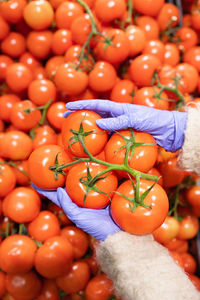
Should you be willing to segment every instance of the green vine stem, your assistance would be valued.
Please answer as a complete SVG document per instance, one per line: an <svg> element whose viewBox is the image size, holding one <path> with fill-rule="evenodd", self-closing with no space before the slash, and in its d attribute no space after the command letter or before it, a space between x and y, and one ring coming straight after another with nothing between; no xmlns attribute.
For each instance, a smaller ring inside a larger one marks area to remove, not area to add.
<svg viewBox="0 0 200 300"><path fill-rule="evenodd" d="M6 161L2 161L1 163L0 161L0 165L8 165L12 167L13 167L26 176L29 177L29 174L25 171L20 169L17 165L17 164L11 161L7 162Z"/></svg>

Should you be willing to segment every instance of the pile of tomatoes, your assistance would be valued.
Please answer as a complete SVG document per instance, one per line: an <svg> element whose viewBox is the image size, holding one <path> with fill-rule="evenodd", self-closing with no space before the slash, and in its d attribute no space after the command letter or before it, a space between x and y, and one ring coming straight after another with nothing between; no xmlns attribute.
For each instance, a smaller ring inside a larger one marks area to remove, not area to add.
<svg viewBox="0 0 200 300"><path fill-rule="evenodd" d="M153 233L154 239L168 248L173 258L185 271L196 287L200 290L200 281L197 269L198 256L195 250L195 240L199 229L200 205L200 190L199 179L196 175L179 169L177 165L178 153L170 153L157 146L152 136L145 133L127 130L110 135L96 126L96 120L102 117L91 111L78 111L64 118L65 104L70 101L92 99L107 99L111 101L144 105L160 109L186 111L189 105L196 107L200 101L198 94L200 90L200 45L200 1L182 0L183 11L182 24L180 11L176 6L161 0L78 0L74 1L64 0L9 0L0 2L0 207L0 299L5 300L43 300L47 299L82 300L99 300L118 299L113 290L112 283L100 270L95 259L95 249L99 242L72 224L61 208L36 192L31 183L43 189L53 189L64 186L71 199L80 206L100 209L111 203L111 214L116 223L126 231L136 234ZM144 216L146 210L151 211L148 221ZM80 136L91 157L80 143ZM143 144L135 148L134 142ZM68 164L63 169L58 167L63 164ZM126 149L132 140L132 148ZM112 165L109 172L104 171Z"/></svg>

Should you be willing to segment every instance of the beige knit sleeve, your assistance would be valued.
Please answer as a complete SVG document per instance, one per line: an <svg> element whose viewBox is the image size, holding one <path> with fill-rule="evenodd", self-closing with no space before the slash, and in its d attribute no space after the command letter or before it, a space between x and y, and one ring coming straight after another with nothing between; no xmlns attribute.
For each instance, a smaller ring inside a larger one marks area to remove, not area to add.
<svg viewBox="0 0 200 300"><path fill-rule="evenodd" d="M97 259L102 269L113 281L116 294L123 300L200 300L200 294L189 280L187 276L181 268L175 264L173 260L170 256L167 249L162 246L153 239L152 235L138 236L129 234L122 231L112 235L108 236L106 240L102 242L97 250Z"/></svg>
<svg viewBox="0 0 200 300"><path fill-rule="evenodd" d="M178 163L179 167L187 171L193 172L197 174L198 175L200 175L200 108L198 107L196 108L189 108L188 111L188 117L186 129L185 134L185 138L183 146L178 158Z"/></svg>

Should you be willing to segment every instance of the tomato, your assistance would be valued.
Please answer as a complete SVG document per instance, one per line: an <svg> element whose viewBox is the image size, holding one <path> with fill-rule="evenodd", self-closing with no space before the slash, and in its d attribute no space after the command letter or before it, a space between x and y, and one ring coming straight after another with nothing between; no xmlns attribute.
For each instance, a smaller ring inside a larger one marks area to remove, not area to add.
<svg viewBox="0 0 200 300"><path fill-rule="evenodd" d="M65 149L70 151L74 156L83 157L88 157L84 150L80 142L76 142L76 136L71 130L78 132L82 123L83 131L87 134L84 138L84 133L82 133L82 137L84 140L85 145L92 155L96 155L100 153L103 149L107 141L108 137L107 133L101 129L97 126L96 121L101 118L97 113L90 111L84 110L80 110L82 111L77 111L71 114L64 120L62 128L62 138ZM91 132L91 135L86 133Z"/></svg>
<svg viewBox="0 0 200 300"><path fill-rule="evenodd" d="M191 187L186 191L186 198L189 203L193 206L196 207L200 207L200 187L199 185L195 185Z"/></svg>
<svg viewBox="0 0 200 300"><path fill-rule="evenodd" d="M0 197L5 197L7 194L13 190L16 184L16 178L15 174L12 169L9 165L0 164ZM3 161L1 160L0 160L1 162Z"/></svg>
<svg viewBox="0 0 200 300"><path fill-rule="evenodd" d="M34 150L42 146L49 145L56 145L57 143L57 136L55 132L50 126L46 125L42 126L38 126L40 127L36 128L34 132L33 147Z"/></svg>
<svg viewBox="0 0 200 300"><path fill-rule="evenodd" d="M178 221L173 217L169 216L168 215L163 223L163 224L154 231L153 232L154 239L160 243L167 243L171 241L172 239L176 237L179 231L180 226Z"/></svg>
<svg viewBox="0 0 200 300"><path fill-rule="evenodd" d="M40 295L35 299L37 300L59 300L59 291L57 286L55 280L51 279L45 279L43 280L42 289Z"/></svg>
<svg viewBox="0 0 200 300"><path fill-rule="evenodd" d="M140 16L136 19L136 23L145 33L146 39L148 40L159 39L159 34L160 32L158 24L154 18L149 16Z"/></svg>
<svg viewBox="0 0 200 300"><path fill-rule="evenodd" d="M29 98L35 105L40 106L44 105L49 101L55 101L56 99L57 93L56 88L54 84L51 80L45 79L36 79L31 82L28 88L28 96Z"/></svg>
<svg viewBox="0 0 200 300"><path fill-rule="evenodd" d="M98 274L89 281L86 287L85 291L86 299L89 300L106 300L114 294L113 285L112 281L105 275L107 274Z"/></svg>
<svg viewBox="0 0 200 300"><path fill-rule="evenodd" d="M30 189L32 188L24 187L17 187L4 198L3 203L3 208L4 214L10 218L12 220L18 223L24 223L33 221L38 215L40 211L41 202L39 197L35 190Z"/></svg>
<svg viewBox="0 0 200 300"><path fill-rule="evenodd" d="M177 44L180 50L185 52L186 51L191 48L197 45L198 41L198 36L196 32L191 28L187 27L183 27L179 29L178 30L175 35L175 41L176 39L178 40Z"/></svg>
<svg viewBox="0 0 200 300"><path fill-rule="evenodd" d="M99 61L97 62L96 62L92 71L90 72L89 77L89 87L93 90L97 92L106 92L111 90L114 86L116 82L117 78L116 70L115 69L110 63L103 61Z"/></svg>
<svg viewBox="0 0 200 300"><path fill-rule="evenodd" d="M133 104L143 105L158 109L164 110L168 110L169 108L168 96L167 95L165 92L162 92L160 96L156 96L159 95L160 89L156 87L144 87L138 90L137 90L133 98Z"/></svg>
<svg viewBox="0 0 200 300"><path fill-rule="evenodd" d="M169 251L170 255L174 261L179 267L184 268L184 267L181 255L177 252L175 251Z"/></svg>
<svg viewBox="0 0 200 300"><path fill-rule="evenodd" d="M168 25L171 29L171 27L175 27L178 23L179 21L180 13L178 8L176 5L169 3L165 3L162 7L157 17L157 20L161 31L168 29Z"/></svg>
<svg viewBox="0 0 200 300"><path fill-rule="evenodd" d="M4 19L8 22L12 24L16 24L23 20L23 11L27 3L26 0L10 0L2 3L1 4L1 14Z"/></svg>
<svg viewBox="0 0 200 300"><path fill-rule="evenodd" d="M62 56L54 56L50 58L49 58L45 65L45 69L47 76L49 79L53 79L59 66L64 63L64 57Z"/></svg>
<svg viewBox="0 0 200 300"><path fill-rule="evenodd" d="M10 115L14 104L20 101L20 99L17 95L13 94L7 94L0 96L0 119L1 119L7 122L10 122Z"/></svg>
<svg viewBox="0 0 200 300"><path fill-rule="evenodd" d="M124 0L113 0L115 1L107 0L96 0L95 3L94 7L94 11L98 19L103 22L110 22L121 17L125 12L126 8L126 4Z"/></svg>
<svg viewBox="0 0 200 300"><path fill-rule="evenodd" d="M22 274L10 274L6 275L6 287L8 292L13 296L15 300L31 300L37 297L40 293L42 286L41 280L40 279L37 274L33 271L29 271L29 272Z"/></svg>
<svg viewBox="0 0 200 300"><path fill-rule="evenodd" d="M5 275L1 270L0 273L0 297L2 298L6 291L5 282Z"/></svg>
<svg viewBox="0 0 200 300"><path fill-rule="evenodd" d="M41 118L41 114L40 110L36 109L36 107L32 102L28 100L23 100L25 101L21 101L14 104L12 109L11 111L10 120L13 125L14 126L18 129L23 131L28 131L34 127L38 124Z"/></svg>
<svg viewBox="0 0 200 300"><path fill-rule="evenodd" d="M170 242L162 244L164 245L162 246L164 246L170 250L175 251L179 253L183 253L187 252L189 247L188 243L189 242L185 240L181 240L177 238L173 238Z"/></svg>
<svg viewBox="0 0 200 300"><path fill-rule="evenodd" d="M160 11L163 6L165 1L163 0L159 0L155 2L154 0L133 0L133 6L135 10L144 15L153 16L151 17L156 17Z"/></svg>
<svg viewBox="0 0 200 300"><path fill-rule="evenodd" d="M1 43L1 49L3 53L12 57L12 58L16 58L23 54L25 52L26 46L25 42L26 43L25 39L22 34L15 32L10 32L7 36Z"/></svg>
<svg viewBox="0 0 200 300"><path fill-rule="evenodd" d="M32 150L32 141L30 137L26 134L21 131L20 131L14 130L16 131L10 131L5 133L0 143L1 143L1 153L3 156L12 160L23 160L28 158Z"/></svg>
<svg viewBox="0 0 200 300"><path fill-rule="evenodd" d="M56 179L55 180L54 172L48 168L51 166L54 166L56 156L59 164L65 164L71 162L71 161L68 155L60 146L54 145L46 145L38 148L33 151L30 156L28 162L28 170L31 181L37 186L43 189L55 189L60 186L63 186L65 181L65 176L61 174L58 174L58 178ZM40 174L40 176L37 175Z"/></svg>
<svg viewBox="0 0 200 300"><path fill-rule="evenodd" d="M30 183L28 171L28 162L27 160L23 160L23 161L16 162L16 167L12 167L12 169L16 177L17 184L20 185L25 186L29 184Z"/></svg>
<svg viewBox="0 0 200 300"><path fill-rule="evenodd" d="M199 292L200 292L200 278L199 277L192 274L187 274L189 278Z"/></svg>
<svg viewBox="0 0 200 300"><path fill-rule="evenodd" d="M63 209L58 206L52 202L50 202L48 206L48 210L54 213L57 217L61 225L62 226L71 225L72 223L72 222L67 216L64 212Z"/></svg>
<svg viewBox="0 0 200 300"><path fill-rule="evenodd" d="M83 10L82 6L75 2L65 1L63 1L57 8L55 14L56 27L58 28L65 29L70 29L72 23L76 18L77 17L83 14Z"/></svg>
<svg viewBox="0 0 200 300"><path fill-rule="evenodd" d="M36 254L35 257L35 267L38 273L42 275L43 277L48 278L55 278L59 276L62 276L66 274L70 271L72 263L73 255L73 249L71 244L68 240L61 236L55 236L48 239L46 239L42 246L38 249Z"/></svg>
<svg viewBox="0 0 200 300"><path fill-rule="evenodd" d="M165 51L164 54L164 58L163 63L166 64L167 64L173 67L177 65L180 60L180 54L178 48L175 44L171 43L166 43L164 46Z"/></svg>
<svg viewBox="0 0 200 300"><path fill-rule="evenodd" d="M144 48L142 52L142 54L144 54L148 55L148 54L156 56L162 63L164 60L164 56L165 48L163 43L159 40L149 40L151 41L147 41Z"/></svg>
<svg viewBox="0 0 200 300"><path fill-rule="evenodd" d="M185 84L184 88L185 92L190 93L194 92L197 87L198 83L199 75L197 69L193 66L187 63L181 63L176 66L175 70L177 74L178 75L183 79Z"/></svg>
<svg viewBox="0 0 200 300"><path fill-rule="evenodd" d="M97 209L102 208L109 204L112 193L117 187L118 181L116 175L113 173L108 173L99 177L102 179L95 183L93 188L90 189L89 183L90 179L88 176L88 169L91 176L93 178L101 172L106 170L105 166L90 162L86 163L82 162L74 166L70 169L66 179L66 190L69 196L72 200L74 202L80 207L93 208ZM87 192L87 183L89 188L88 194ZM80 181L85 179L86 183Z"/></svg>
<svg viewBox="0 0 200 300"><path fill-rule="evenodd" d="M108 29L106 32L106 37L107 39L111 38L111 44L107 43L102 39L97 45L97 52L100 58L101 59L106 61L112 64L120 63L125 60L128 56L130 52L130 43L128 38L124 31L120 29L116 29L112 28L114 29Z"/></svg>
<svg viewBox="0 0 200 300"><path fill-rule="evenodd" d="M24 17L24 19L28 25L32 28L36 30L42 30L47 28L52 24L54 16L54 12L53 9L51 5L48 1L42 0L36 0L38 1L33 1L28 3L25 8L23 13Z"/></svg>
<svg viewBox="0 0 200 300"><path fill-rule="evenodd" d="M131 150L129 150L129 156L128 163L130 167L139 171L144 172L148 172L154 165L156 161L157 155L157 148L156 143L154 139L150 134L146 133L133 131L134 138L129 130L121 130L118 135L117 132L113 134L107 143L105 147L105 158L108 162L116 164L123 164L125 157L125 152L126 152L125 148L119 149L125 145L124 137L125 138L134 145L134 143L149 143L153 145L143 145L135 147L133 156L131 158Z"/></svg>
<svg viewBox="0 0 200 300"><path fill-rule="evenodd" d="M87 263L83 261L78 260L72 264L72 268L71 269L66 275L62 276L56 278L56 282L59 288L60 288L64 291L69 294L78 292L84 289L86 286L89 280L90 276L90 271L89 267Z"/></svg>
<svg viewBox="0 0 200 300"><path fill-rule="evenodd" d="M1 15L0 17L0 40L1 40L5 39L8 34L10 30L10 26L9 25L6 21Z"/></svg>
<svg viewBox="0 0 200 300"><path fill-rule="evenodd" d="M147 208L140 205L136 207L134 211L131 211L130 201L118 194L115 194L112 199L111 206L111 214L115 222L124 230L132 234L144 234L151 233L161 225L165 219L167 215L169 207L168 198L166 193L159 184L155 184L154 186L148 194L144 199L144 203L151 206L151 208ZM133 200L134 198L134 190L131 181L127 180L118 187L117 192L129 197ZM140 195L152 186L153 182L142 179L140 179L139 190ZM132 206L135 202L134 200Z"/></svg>
<svg viewBox="0 0 200 300"><path fill-rule="evenodd" d="M133 98L135 93L137 89L136 85L131 81L126 79L122 80L119 80L114 86L111 92L110 99L111 100L115 102L126 103L133 103Z"/></svg>
<svg viewBox="0 0 200 300"><path fill-rule="evenodd" d="M198 218L192 215L187 215L187 216L183 218L180 222L180 226L179 231L177 237L179 239L191 239L195 237L198 232L199 228L199 225Z"/></svg>
<svg viewBox="0 0 200 300"><path fill-rule="evenodd" d="M38 67L40 66L40 62L29 52L27 52L29 51L25 52L20 56L19 61L19 62L24 64L30 69L33 71Z"/></svg>
<svg viewBox="0 0 200 300"><path fill-rule="evenodd" d="M144 30L139 27L135 25L129 25L125 32L128 38L130 47L129 54L131 57L135 56L140 53L141 53L145 46L146 40L146 38Z"/></svg>
<svg viewBox="0 0 200 300"><path fill-rule="evenodd" d="M42 242L49 238L59 235L60 235L60 228L58 219L52 212L43 210L38 215L33 221L28 224L28 232L31 237L38 241L40 241Z"/></svg>
<svg viewBox="0 0 200 300"><path fill-rule="evenodd" d="M80 93L84 91L88 84L88 75L84 72L77 70L71 66L68 62L64 64L60 65L57 70L54 79L54 81L58 89L59 90L69 95L75 95Z"/></svg>
<svg viewBox="0 0 200 300"><path fill-rule="evenodd" d="M198 46L196 46L191 48L185 52L183 60L187 63L195 67L198 71L199 73L200 69L200 64L199 59L200 51L200 47Z"/></svg>
<svg viewBox="0 0 200 300"><path fill-rule="evenodd" d="M191 8L191 25L194 29L198 31L200 28L200 17L199 10L200 4L199 6L199 1L194 1L194 3Z"/></svg>
<svg viewBox="0 0 200 300"><path fill-rule="evenodd" d="M52 42L52 50L55 55L60 55L65 54L65 53L72 44L72 35L71 31L70 31L66 29L60 29L56 31L55 31L53 35Z"/></svg>
<svg viewBox="0 0 200 300"><path fill-rule="evenodd" d="M149 55L140 55L133 59L133 60L130 66L130 72L131 78L135 84L141 87L142 86L149 86L152 84L153 76L155 72L161 65L161 64L160 60L156 57L152 55L148 54Z"/></svg>
<svg viewBox="0 0 200 300"><path fill-rule="evenodd" d="M197 266L196 260L194 258L190 253L186 252L185 253L181 253L181 257L183 262L183 267L186 273L194 274L196 272Z"/></svg>
<svg viewBox="0 0 200 300"><path fill-rule="evenodd" d="M15 92L20 92L26 90L33 78L33 75L31 71L25 64L19 63L13 63L13 64L7 67L6 78L6 82L11 89Z"/></svg>
<svg viewBox="0 0 200 300"><path fill-rule="evenodd" d="M47 112L47 118L50 124L56 129L61 130L62 128L63 123L65 119L64 118L64 112L66 111L65 104L65 103L60 101L52 104L49 108Z"/></svg>
<svg viewBox="0 0 200 300"><path fill-rule="evenodd" d="M84 261L87 262L88 266L89 265L91 273L93 274L91 275L97 275L99 271L99 267L98 263L96 259L96 255L93 251L93 254L91 256L84 258Z"/></svg>
<svg viewBox="0 0 200 300"><path fill-rule="evenodd" d="M154 175L158 177L160 179L156 182L159 184L162 186L163 186L163 179L160 173L157 169L158 168L154 168L154 167L148 171L148 174Z"/></svg>
<svg viewBox="0 0 200 300"><path fill-rule="evenodd" d="M51 49L53 34L50 30L45 30L41 31L30 31L30 33L28 34L26 42L27 42L27 48L33 56L34 56L39 59L44 59L48 57L50 53Z"/></svg>
<svg viewBox="0 0 200 300"><path fill-rule="evenodd" d="M12 57L11 59L9 56L5 55L0 55L0 82L5 80L7 67L13 63Z"/></svg>
<svg viewBox="0 0 200 300"><path fill-rule="evenodd" d="M181 183L184 178L186 174L184 170L179 169L177 165L177 159L176 157L160 163L158 168L163 178L163 181L164 187L171 187L175 186L180 183Z"/></svg>
<svg viewBox="0 0 200 300"><path fill-rule="evenodd" d="M89 244L87 235L84 231L77 227L73 226L65 226L65 227L61 229L61 236L62 236L68 240L71 244L73 248L73 255L75 259L78 259L82 257L86 254Z"/></svg>
<svg viewBox="0 0 200 300"><path fill-rule="evenodd" d="M25 273L31 270L34 265L34 259L37 247L35 242L29 237L25 235L15 234L10 236L9 236L5 239L2 242L0 246L0 266L2 270L9 274Z"/></svg>

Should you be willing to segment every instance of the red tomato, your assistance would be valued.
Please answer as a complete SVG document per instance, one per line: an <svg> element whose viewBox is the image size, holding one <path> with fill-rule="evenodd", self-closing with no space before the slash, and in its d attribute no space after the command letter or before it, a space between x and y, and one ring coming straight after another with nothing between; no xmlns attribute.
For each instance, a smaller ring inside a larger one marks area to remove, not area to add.
<svg viewBox="0 0 200 300"><path fill-rule="evenodd" d="M55 145L57 144L57 136L55 132L51 127L47 125L42 125L44 126L40 126L35 130L34 135L35 135L33 141L33 150L34 150L42 146Z"/></svg>
<svg viewBox="0 0 200 300"><path fill-rule="evenodd" d="M52 50L55 55L60 55L65 54L65 53L72 44L72 35L71 31L70 31L66 29L58 29L58 30L54 32L52 40Z"/></svg>
<svg viewBox="0 0 200 300"><path fill-rule="evenodd" d="M9 165L1 164L0 165L0 197L5 197L7 194L13 190L16 184L16 178L15 174L12 169ZM3 161L1 160L0 160L1 162Z"/></svg>
<svg viewBox="0 0 200 300"><path fill-rule="evenodd" d="M144 87L138 90L137 90L133 98L133 104L143 105L158 109L164 110L168 110L169 108L169 103L167 94L164 92L163 91L159 97L157 97L158 93L159 95L160 89L156 87Z"/></svg>
<svg viewBox="0 0 200 300"><path fill-rule="evenodd" d="M9 56L5 55L0 55L0 82L5 80L7 67L13 63L12 57L11 59ZM1 16L0 18L0 23L1 21Z"/></svg>
<svg viewBox="0 0 200 300"><path fill-rule="evenodd" d="M55 280L51 279L45 279L43 280L42 289L40 295L35 299L38 300L58 300L60 299L59 295L59 291L57 286Z"/></svg>
<svg viewBox="0 0 200 300"><path fill-rule="evenodd" d="M10 122L10 117L12 109L15 103L19 102L20 100L20 99L17 95L13 94L5 94L0 97L0 119L1 119L7 122Z"/></svg>
<svg viewBox="0 0 200 300"><path fill-rule="evenodd" d="M176 237L179 231L180 226L178 221L173 217L169 216L168 215L163 223L163 224L154 231L153 232L154 239L160 243L167 243L171 241L172 239Z"/></svg>
<svg viewBox="0 0 200 300"><path fill-rule="evenodd" d="M103 149L107 141L108 137L107 133L101 129L97 126L96 121L101 118L97 113L90 111L84 110L80 110L82 111L77 111L71 114L64 120L62 128L62 138L65 149L70 151L74 156L83 157L88 157L84 150L80 142L76 142L76 135L71 132L71 130L78 132L82 123L84 133L91 132L92 133L85 136L82 133L85 145L92 155L96 155L100 153Z"/></svg>
<svg viewBox="0 0 200 300"><path fill-rule="evenodd" d="M49 145L45 146L42 146L33 151L30 156L28 162L28 170L31 181L38 187L42 188L43 189L55 189L60 186L63 186L65 181L65 176L61 174L58 174L58 178L56 179L53 171L49 169L50 166L54 166L56 158L57 156L58 163L61 164L66 164L70 162L71 162L71 160L69 156L60 146L54 145ZM37 175L40 174L40 176Z"/></svg>
<svg viewBox="0 0 200 300"><path fill-rule="evenodd" d="M12 24L16 24L23 20L23 11L27 3L25 0L10 0L2 3L1 4L1 14L4 19L8 22Z"/></svg>
<svg viewBox="0 0 200 300"><path fill-rule="evenodd" d="M27 186L30 182L28 171L28 162L27 160L23 160L23 161L16 162L16 167L12 167L12 169L15 174L17 182L18 185Z"/></svg>
<svg viewBox="0 0 200 300"><path fill-rule="evenodd" d="M49 279L59 277L57 276L62 276L70 271L72 263L73 255L73 249L71 244L68 240L61 236L55 236L48 239L46 239L42 246L37 250L35 257L35 267L38 273L44 277Z"/></svg>
<svg viewBox="0 0 200 300"><path fill-rule="evenodd" d="M147 133L133 131L134 139L131 136L131 130L122 130L118 132L121 134L115 133L113 134L107 143L105 147L105 158L108 162L116 164L124 164L125 154L126 150L123 148L119 149L125 145L124 137L128 140L129 144L131 140L134 146L134 143L149 143L153 145L143 145L135 147L133 156L131 158L131 149L129 152L129 156L128 163L130 167L136 170L143 172L148 172L154 165L156 161L157 155L157 148L156 143L154 139L151 135Z"/></svg>
<svg viewBox="0 0 200 300"><path fill-rule="evenodd" d="M125 80L119 80L114 86L111 92L110 99L111 100L115 102L126 103L133 103L133 98L137 89L136 85L130 80L129 80L123 79Z"/></svg>
<svg viewBox="0 0 200 300"><path fill-rule="evenodd" d="M186 194L186 198L187 200L192 206L198 208L196 207L200 208L200 187L199 185L195 185L193 186L188 189L187 188Z"/></svg>
<svg viewBox="0 0 200 300"><path fill-rule="evenodd" d="M186 273L194 274L196 272L197 266L196 260L194 258L190 253L186 252L185 253L181 253L181 257L183 262L183 267Z"/></svg>
<svg viewBox="0 0 200 300"><path fill-rule="evenodd" d="M181 255L179 255L181 254L175 251L169 251L170 254L174 261L179 267L184 268L184 267Z"/></svg>
<svg viewBox="0 0 200 300"><path fill-rule="evenodd" d="M60 235L60 229L59 222L57 218L52 212L43 210L39 214L33 221L28 224L28 231L29 235L37 241L41 241L42 242L48 239L49 238L59 235Z"/></svg>
<svg viewBox="0 0 200 300"><path fill-rule="evenodd" d="M26 43L25 39L22 34L15 32L10 32L6 37L1 43L1 49L3 53L12 57L12 58L16 58L23 54L25 51L26 47Z"/></svg>
<svg viewBox="0 0 200 300"><path fill-rule="evenodd" d="M194 238L198 232L199 228L199 223L198 218L192 215L187 215L187 216L183 218L180 222L180 226L179 231L177 237L179 239L186 239L186 240Z"/></svg>
<svg viewBox="0 0 200 300"><path fill-rule="evenodd" d="M71 244L73 248L73 255L75 259L78 259L84 256L86 253L89 246L88 236L87 235L84 231L79 228L75 226L65 226L65 227L61 229L61 236L62 236L68 240Z"/></svg>
<svg viewBox="0 0 200 300"><path fill-rule="evenodd" d="M72 268L71 269L66 275L62 276L56 278L56 282L59 288L60 288L64 291L69 294L78 292L84 289L86 286L89 280L90 276L90 271L89 267L87 263L83 261L78 260L72 264Z"/></svg>
<svg viewBox="0 0 200 300"><path fill-rule="evenodd" d="M144 15L153 16L151 17L156 17L160 11L163 6L165 1L163 0L159 0L155 2L154 0L133 0L133 6L135 10Z"/></svg>
<svg viewBox="0 0 200 300"><path fill-rule="evenodd" d="M184 253L188 251L189 245L188 247L188 242L185 240L181 240L177 238L173 238L170 242L162 244L164 245L164 246L170 250L175 251L180 253Z"/></svg>
<svg viewBox="0 0 200 300"><path fill-rule="evenodd" d="M9 236L5 239L4 239L0 246L0 266L2 270L9 274L25 273L29 271L33 268L34 264L34 260L37 247L35 242L29 237L25 235L22 235L17 234Z"/></svg>
<svg viewBox="0 0 200 300"><path fill-rule="evenodd" d="M45 79L36 79L31 82L28 88L28 96L29 98L35 105L40 106L44 105L49 101L51 100L52 102L56 100L57 93L56 88L54 84L51 80Z"/></svg>
<svg viewBox="0 0 200 300"><path fill-rule="evenodd" d="M56 27L58 28L65 29L70 29L72 23L76 18L77 17L83 14L83 7L79 4L75 2L65 1L63 1L57 8L55 14Z"/></svg>
<svg viewBox="0 0 200 300"><path fill-rule="evenodd" d="M107 274L98 274L89 281L86 287L85 291L85 295L87 300L106 300L114 294L113 285L112 281L105 275Z"/></svg>
<svg viewBox="0 0 200 300"><path fill-rule="evenodd" d="M0 297L2 298L6 291L5 280L5 275L1 270L0 273Z"/></svg>
<svg viewBox="0 0 200 300"><path fill-rule="evenodd" d="M90 178L88 176L88 167L91 177L93 178L101 172L106 170L105 166L90 162L86 163L82 162L74 166L70 169L66 179L66 190L69 196L78 206L88 208L93 208L97 209L102 208L109 204L111 198L113 193L112 193L117 187L118 181L116 175L113 173L108 173L103 175L101 180L95 183L94 187L90 189L87 194L87 184L89 188L93 186L89 185ZM80 181L81 179L86 181L85 183ZM104 176L109 175L106 177Z"/></svg>
<svg viewBox="0 0 200 300"><path fill-rule="evenodd" d="M65 119L64 118L64 112L66 111L65 104L65 103L60 101L52 104L49 108L47 112L47 118L50 124L56 129L61 130L62 128L63 123Z"/></svg>
<svg viewBox="0 0 200 300"><path fill-rule="evenodd" d="M132 234L144 234L151 233L161 225L165 219L168 213L169 205L167 194L159 184L155 184L154 186L148 194L144 199L144 203L152 207L148 208L138 205L133 212L131 210L130 201L118 194L115 194L112 199L111 206L111 213L114 220L122 229ZM132 208L135 203L135 193L131 181L127 180L119 186L118 190L116 191L128 197L133 201ZM140 179L139 192L141 196L144 192L152 186L153 182L142 179Z"/></svg>
<svg viewBox="0 0 200 300"><path fill-rule="evenodd" d="M28 35L26 40L27 44L27 48L32 55L39 59L45 59L49 56L51 49L53 35L52 31L48 30L44 30L42 31L30 31L30 33Z"/></svg>
<svg viewBox="0 0 200 300"><path fill-rule="evenodd" d="M62 226L71 225L72 223L72 222L67 216L64 212L62 208L52 202L50 202L48 206L48 210L49 210L54 213L57 217L61 225Z"/></svg>
<svg viewBox="0 0 200 300"><path fill-rule="evenodd" d="M148 40L159 39L159 34L160 32L158 24L154 18L149 16L140 16L136 19L136 23L145 33L146 39Z"/></svg>
<svg viewBox="0 0 200 300"><path fill-rule="evenodd" d="M94 10L95 14L100 21L107 23L119 18L125 13L126 8L126 4L124 0L113 0L115 1L107 0L96 0L94 6Z"/></svg>

